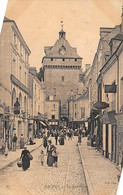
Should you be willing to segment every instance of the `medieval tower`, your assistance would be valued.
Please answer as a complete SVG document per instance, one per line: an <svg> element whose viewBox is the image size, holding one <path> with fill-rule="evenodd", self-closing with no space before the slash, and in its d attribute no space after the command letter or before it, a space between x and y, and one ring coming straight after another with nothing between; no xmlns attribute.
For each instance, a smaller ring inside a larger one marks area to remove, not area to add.
<svg viewBox="0 0 123 195"><path fill-rule="evenodd" d="M51 94L54 100L60 100L61 102L60 114L61 118L64 117L68 118L68 108L67 101L71 94L71 92L77 90L79 81L79 76L81 69L82 63L82 59L77 53L77 52L76 48L71 47L67 40L66 39L66 32L64 32L63 27L62 25L61 31L59 33L59 38L54 45L55 46L45 46L44 49L45 55L42 60L42 62L44 70L44 77L45 87L47 99L48 99Z"/></svg>

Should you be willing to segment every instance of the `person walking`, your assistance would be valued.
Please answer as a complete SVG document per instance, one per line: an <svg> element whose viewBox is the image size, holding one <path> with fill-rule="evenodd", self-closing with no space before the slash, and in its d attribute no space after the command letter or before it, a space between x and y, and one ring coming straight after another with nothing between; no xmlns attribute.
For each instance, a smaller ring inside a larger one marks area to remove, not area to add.
<svg viewBox="0 0 123 195"><path fill-rule="evenodd" d="M45 151L41 150L41 164L43 167L44 163L44 152Z"/></svg>
<svg viewBox="0 0 123 195"><path fill-rule="evenodd" d="M16 151L16 147L17 137L15 133L12 140L13 142L13 151Z"/></svg>
<svg viewBox="0 0 123 195"><path fill-rule="evenodd" d="M47 146L47 138L45 134L43 137L43 147L46 148Z"/></svg>
<svg viewBox="0 0 123 195"><path fill-rule="evenodd" d="M58 167L58 163L57 165L58 161L58 152L56 150L56 146L53 151L54 162L54 166L57 167Z"/></svg>
<svg viewBox="0 0 123 195"><path fill-rule="evenodd" d="M81 144L81 139L82 137L79 133L78 138L78 144L82 145Z"/></svg>
<svg viewBox="0 0 123 195"><path fill-rule="evenodd" d="M27 151L27 147L24 147L24 149L21 154L22 163L22 167L25 172L30 166L30 156L29 158L30 153L28 149Z"/></svg>
<svg viewBox="0 0 123 195"><path fill-rule="evenodd" d="M55 140L57 146L58 136L58 131L56 129L55 136Z"/></svg>
<svg viewBox="0 0 123 195"><path fill-rule="evenodd" d="M23 134L21 134L20 141L20 149L23 149L24 147L24 139Z"/></svg>

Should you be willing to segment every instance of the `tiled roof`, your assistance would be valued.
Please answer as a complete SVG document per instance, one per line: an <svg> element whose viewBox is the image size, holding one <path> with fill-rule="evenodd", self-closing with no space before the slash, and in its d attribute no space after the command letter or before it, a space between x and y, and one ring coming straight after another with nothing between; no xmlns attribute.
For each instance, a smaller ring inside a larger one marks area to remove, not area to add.
<svg viewBox="0 0 123 195"><path fill-rule="evenodd" d="M46 56L44 58L54 57L58 58L56 57L60 58L58 57L62 58L60 57L65 58L78 58L82 59L81 58L77 53L77 52L76 48L71 47L67 40L63 38L59 38L61 39L57 40L53 47L50 46L44 47L45 52ZM62 55L60 52L60 50L63 46L65 49L65 53Z"/></svg>

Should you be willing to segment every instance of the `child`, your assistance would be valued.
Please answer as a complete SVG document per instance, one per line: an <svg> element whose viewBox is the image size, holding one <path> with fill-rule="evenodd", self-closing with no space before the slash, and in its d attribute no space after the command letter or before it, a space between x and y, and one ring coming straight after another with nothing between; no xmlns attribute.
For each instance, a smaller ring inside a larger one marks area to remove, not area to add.
<svg viewBox="0 0 123 195"><path fill-rule="evenodd" d="M43 167L44 163L44 152L45 151L41 150L41 164Z"/></svg>
<svg viewBox="0 0 123 195"><path fill-rule="evenodd" d="M57 153L56 149L55 147L53 152L54 162L54 166L57 167L58 165L57 166L58 158L58 151Z"/></svg>

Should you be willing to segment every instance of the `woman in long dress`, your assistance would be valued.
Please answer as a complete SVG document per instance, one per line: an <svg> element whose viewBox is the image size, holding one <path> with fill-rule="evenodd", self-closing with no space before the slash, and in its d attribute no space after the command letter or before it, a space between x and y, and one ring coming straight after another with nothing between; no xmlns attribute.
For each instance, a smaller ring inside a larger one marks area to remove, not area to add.
<svg viewBox="0 0 123 195"><path fill-rule="evenodd" d="M24 149L21 154L22 162L22 167L25 172L30 166L30 158L29 157L30 153L28 149L27 151L27 147L24 147Z"/></svg>

